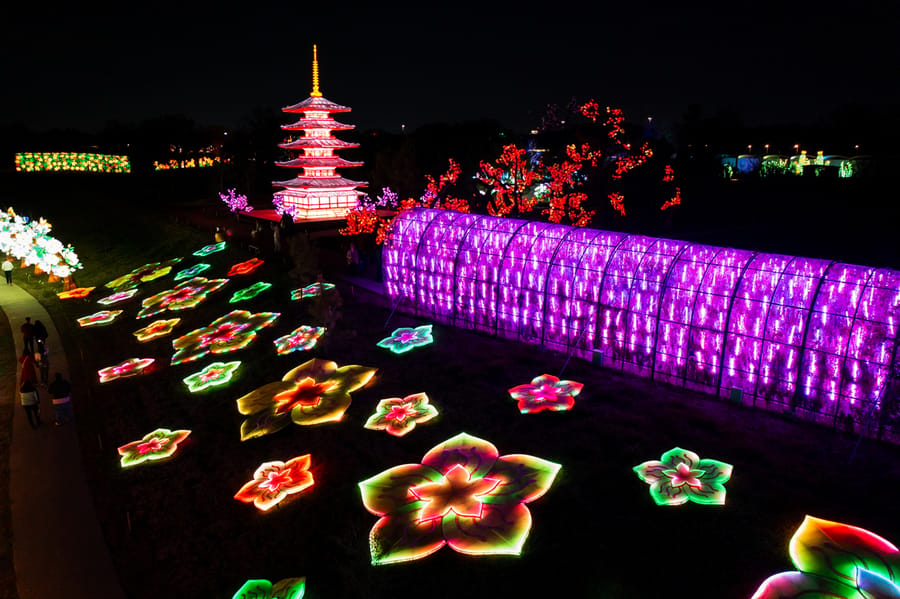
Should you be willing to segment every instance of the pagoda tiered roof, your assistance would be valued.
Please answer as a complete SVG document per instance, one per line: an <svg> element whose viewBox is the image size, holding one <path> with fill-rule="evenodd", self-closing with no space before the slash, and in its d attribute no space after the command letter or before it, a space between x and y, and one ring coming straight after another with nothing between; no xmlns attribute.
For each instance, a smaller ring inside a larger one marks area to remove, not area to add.
<svg viewBox="0 0 900 599"><path fill-rule="evenodd" d="M280 162L275 162L276 166L289 167L315 167L328 168L347 167L362 166L364 163L360 161L350 161L336 156L330 157L300 156L288 161Z"/></svg>
<svg viewBox="0 0 900 599"><path fill-rule="evenodd" d="M301 137L292 141L279 144L279 147L286 149L341 149L358 147L359 143L348 142L333 137L325 138Z"/></svg>
<svg viewBox="0 0 900 599"><path fill-rule="evenodd" d="M348 125L337 121L333 119L313 119L303 118L296 122L288 125L282 125L281 128L285 130L304 130L317 129L340 130L345 130L354 129L356 125Z"/></svg>
<svg viewBox="0 0 900 599"><path fill-rule="evenodd" d="M311 96L300 102L291 106L282 108L282 111L292 113L316 110L322 110L330 112L350 112L351 108L337 104L321 96L315 97Z"/></svg>
<svg viewBox="0 0 900 599"><path fill-rule="evenodd" d="M280 186L290 188L315 188L319 189L338 188L350 188L358 186L366 186L366 182L350 180L340 176L330 177L306 177L300 176L289 180L283 181L273 181L273 186Z"/></svg>

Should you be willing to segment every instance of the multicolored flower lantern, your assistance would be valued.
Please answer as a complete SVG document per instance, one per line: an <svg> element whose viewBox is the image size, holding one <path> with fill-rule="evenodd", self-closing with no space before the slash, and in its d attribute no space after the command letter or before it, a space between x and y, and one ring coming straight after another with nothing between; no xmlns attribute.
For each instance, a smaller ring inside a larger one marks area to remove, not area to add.
<svg viewBox="0 0 900 599"><path fill-rule="evenodd" d="M438 414L436 407L430 404L427 395L422 392L402 398L390 398L381 400L377 405L375 413L370 416L364 426L368 429L375 430L384 430L394 436L404 436L415 428L419 424L435 418Z"/></svg>
<svg viewBox="0 0 900 599"><path fill-rule="evenodd" d="M281 313L264 312L253 314L247 311L235 310L217 319L207 326L195 330L173 341L174 353L171 360L172 365L197 360L210 353L217 354L228 353L242 349L256 339L258 330L272 325Z"/></svg>
<svg viewBox="0 0 900 599"><path fill-rule="evenodd" d="M117 289L122 288L126 289L137 286L141 283L151 281L166 275L171 271L172 267L183 259L180 257L161 262L149 263L135 269L129 273L106 283L106 287L112 289Z"/></svg>
<svg viewBox="0 0 900 599"><path fill-rule="evenodd" d="M112 294L97 301L100 305L109 305L126 301L134 297L138 291L137 287Z"/></svg>
<svg viewBox="0 0 900 599"><path fill-rule="evenodd" d="M518 401L518 409L524 414L540 412L544 410L559 411L568 411L574 406L575 398L583 388L583 384L575 381L561 380L553 375L545 374L534 378L530 384L524 384L511 388L509 392L513 399Z"/></svg>
<svg viewBox="0 0 900 599"><path fill-rule="evenodd" d="M134 332L134 334L139 342L146 342L164 336L171 334L174 328L182 319L179 318L164 320L157 320L145 327Z"/></svg>
<svg viewBox="0 0 900 599"><path fill-rule="evenodd" d="M378 342L378 346L389 350L396 354L405 353L415 348L433 343L432 325L428 324L414 328L405 327L396 329L390 336Z"/></svg>
<svg viewBox="0 0 900 599"><path fill-rule="evenodd" d="M212 265L205 263L198 263L198 264L180 271L174 276L174 281L192 278L209 269Z"/></svg>
<svg viewBox="0 0 900 599"><path fill-rule="evenodd" d="M103 310L87 316L77 319L79 326L84 327L96 326L110 324L124 311L118 310L109 311Z"/></svg>
<svg viewBox="0 0 900 599"><path fill-rule="evenodd" d="M693 452L676 447L664 453L659 461L647 461L633 468L641 480L650 484L650 494L657 505L681 505L689 501L706 505L724 505L726 493L724 485L730 478L733 470L732 465L712 459L701 459Z"/></svg>
<svg viewBox="0 0 900 599"><path fill-rule="evenodd" d="M57 296L61 299L79 299L87 297L96 287L79 287L71 290L57 293Z"/></svg>
<svg viewBox="0 0 900 599"><path fill-rule="evenodd" d="M306 454L292 459L287 462L276 461L266 462L260 465L255 472L252 480L244 485L233 498L246 503L253 503L260 511L267 511L290 495L302 492L314 484L313 475L309 470L311 463L310 455Z"/></svg>
<svg viewBox="0 0 900 599"><path fill-rule="evenodd" d="M335 284L324 282L316 282L302 288L291 291L291 300L298 300L321 295L325 292L334 288Z"/></svg>
<svg viewBox="0 0 900 599"><path fill-rule="evenodd" d="M164 460L173 456L177 450L179 444L190 434L191 430L179 430L173 431L163 428L159 428L143 437L143 439L125 445L118 448L118 452L121 457L121 467L126 468L150 461Z"/></svg>
<svg viewBox="0 0 900 599"><path fill-rule="evenodd" d="M335 362L318 359L312 359L286 373L281 381L266 384L238 399L237 404L239 412L248 417L241 426L241 441L271 434L283 429L291 422L300 425L314 425L341 420L352 400L350 393L366 385L378 369L355 365L338 366Z"/></svg>
<svg viewBox="0 0 900 599"><path fill-rule="evenodd" d="M370 534L371 563L378 565L424 558L447 545L459 552L470 555L502 554L519 555L531 529L532 517L526 505L542 496L550 488L561 466L532 456L517 454L500 456L495 446L487 441L462 433L432 448L419 464L406 464L391 468L359 484L363 503L367 510L379 517Z"/></svg>
<svg viewBox="0 0 900 599"><path fill-rule="evenodd" d="M168 310L176 311L190 309L195 307L206 299L209 294L219 289L229 281L225 279L218 279L208 280L203 277L195 277L180 284L173 288L154 295L143 300L141 309L137 315L138 319L154 316Z"/></svg>
<svg viewBox="0 0 900 599"><path fill-rule="evenodd" d="M274 341L276 347L276 351L279 355L283 355L297 351L307 351L313 349L326 331L326 327L317 327L302 325L287 335L280 337Z"/></svg>
<svg viewBox="0 0 900 599"><path fill-rule="evenodd" d="M789 551L792 562L798 571L784 572L774 575L762 583L751 599L831 598L836 599L894 599L900 596L900 550L887 540L865 529L827 520L807 516L790 541Z"/></svg>
<svg viewBox="0 0 900 599"><path fill-rule="evenodd" d="M218 243L206 246L194 252L193 255L199 257L204 257L213 253L219 252L224 250L227 242L223 241Z"/></svg>
<svg viewBox="0 0 900 599"><path fill-rule="evenodd" d="M152 358L139 359L135 357L122 362L117 365L99 370L98 372L100 384L121 378L126 378L143 374L148 367L156 361Z"/></svg>

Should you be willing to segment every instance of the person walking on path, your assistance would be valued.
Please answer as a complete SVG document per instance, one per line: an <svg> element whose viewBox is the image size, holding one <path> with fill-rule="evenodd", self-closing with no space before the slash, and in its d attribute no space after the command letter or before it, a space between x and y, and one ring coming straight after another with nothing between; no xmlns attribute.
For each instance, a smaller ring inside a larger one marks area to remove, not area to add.
<svg viewBox="0 0 900 599"><path fill-rule="evenodd" d="M22 366L21 374L19 383L21 387L26 381L36 385L38 381L37 374L35 367L35 361L34 354L25 351L19 359L19 361Z"/></svg>
<svg viewBox="0 0 900 599"><path fill-rule="evenodd" d="M3 271L5 276L7 285L12 285L12 271L14 267L8 256L7 256L0 267Z"/></svg>
<svg viewBox="0 0 900 599"><path fill-rule="evenodd" d="M45 326L39 319L34 321L33 326L33 336L38 348L36 351L42 354L44 353L44 346L49 335Z"/></svg>
<svg viewBox="0 0 900 599"><path fill-rule="evenodd" d="M24 347L24 351L27 353L34 354L34 326L31 321L30 317L26 317L24 323L19 327L23 337Z"/></svg>
<svg viewBox="0 0 900 599"><path fill-rule="evenodd" d="M39 409L40 408L38 391L32 382L26 380L20 388L20 397L21 403L25 410L29 423L33 429L38 428L41 424Z"/></svg>
<svg viewBox="0 0 900 599"><path fill-rule="evenodd" d="M40 383L46 386L49 379L49 351L46 344L39 344L37 353L36 351L34 355L40 377Z"/></svg>
<svg viewBox="0 0 900 599"><path fill-rule="evenodd" d="M72 420L73 418L71 406L71 386L69 382L64 379L62 374L57 371L55 380L47 387L55 410L55 425L60 426Z"/></svg>

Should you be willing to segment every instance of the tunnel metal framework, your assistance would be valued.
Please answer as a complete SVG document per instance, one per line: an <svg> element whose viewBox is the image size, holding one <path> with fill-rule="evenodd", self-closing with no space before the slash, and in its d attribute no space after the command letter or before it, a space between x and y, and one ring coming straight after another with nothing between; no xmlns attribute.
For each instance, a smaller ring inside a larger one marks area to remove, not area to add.
<svg viewBox="0 0 900 599"><path fill-rule="evenodd" d="M897 325L900 320L900 271L592 229L439 210L416 209L401 213L383 250L384 287L395 306L434 321L565 352L631 373L829 425L842 426L898 443L897 404L893 373L898 372Z"/></svg>

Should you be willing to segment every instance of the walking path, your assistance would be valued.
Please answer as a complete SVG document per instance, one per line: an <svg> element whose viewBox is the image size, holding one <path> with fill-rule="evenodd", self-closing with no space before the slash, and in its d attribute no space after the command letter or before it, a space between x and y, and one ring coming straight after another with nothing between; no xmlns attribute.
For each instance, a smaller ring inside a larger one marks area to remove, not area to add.
<svg viewBox="0 0 900 599"><path fill-rule="evenodd" d="M32 429L18 400L16 380L11 385L4 382L4 388L12 388L15 401L10 449L10 485L14 564L19 599L63 599L67 597L91 597L117 599L125 597L100 528L90 491L85 479L77 430L78 389L72 389L76 421L59 427L53 425L53 409L46 388L41 388L41 428ZM24 341L18 331L26 316L44 323L49 333L48 344L50 351L50 381L58 371L70 381L67 361L53 321L40 303L17 285L9 286L0 280L0 307L7 315L15 342L16 356L22 355ZM18 363L4 364L4 371L18 373Z"/></svg>

